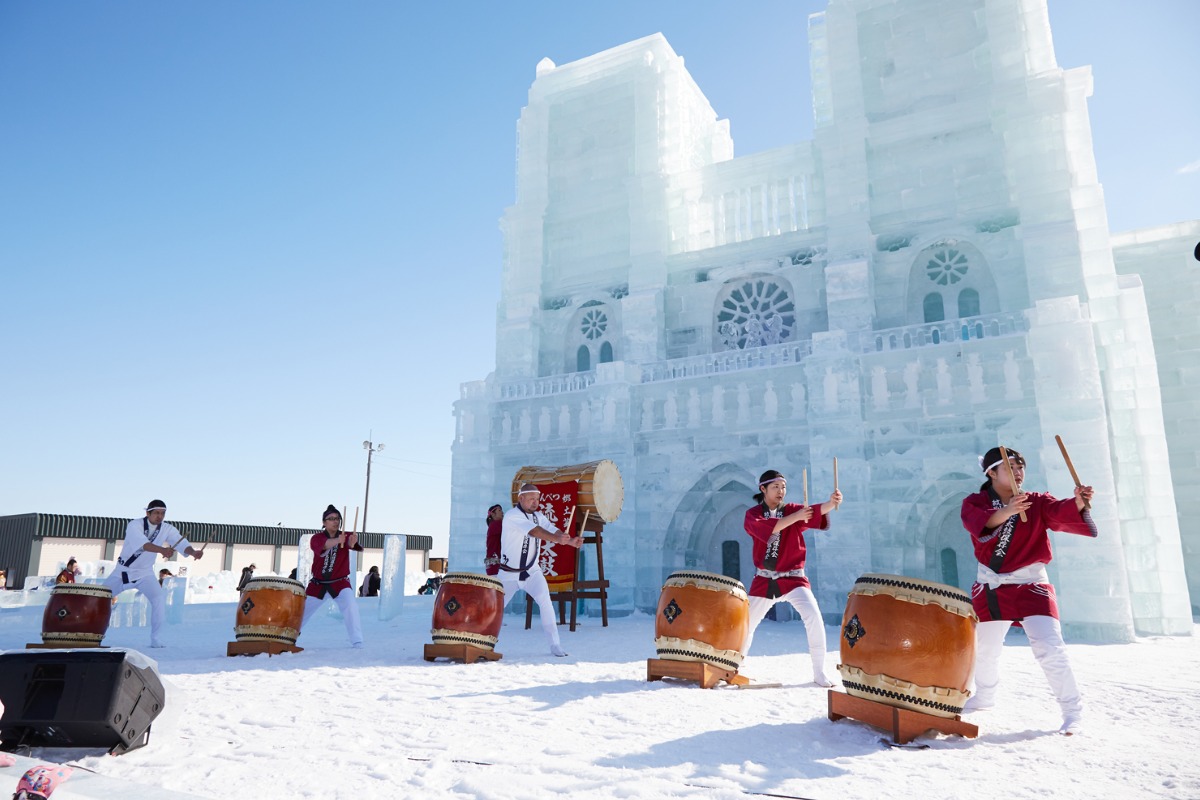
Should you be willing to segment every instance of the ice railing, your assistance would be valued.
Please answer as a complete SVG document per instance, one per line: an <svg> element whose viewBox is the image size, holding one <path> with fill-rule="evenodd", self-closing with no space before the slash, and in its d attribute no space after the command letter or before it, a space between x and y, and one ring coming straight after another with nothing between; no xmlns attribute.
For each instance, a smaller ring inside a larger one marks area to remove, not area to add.
<svg viewBox="0 0 1200 800"><path fill-rule="evenodd" d="M783 343L742 350L731 350L715 353L669 360L642 365L641 383L648 383L732 372L763 367L797 364L811 353L811 341Z"/></svg>
<svg viewBox="0 0 1200 800"><path fill-rule="evenodd" d="M556 395L568 392L582 391L594 384L596 379L596 371L588 371L528 380L501 383L498 388L498 399L505 400Z"/></svg>
<svg viewBox="0 0 1200 800"><path fill-rule="evenodd" d="M857 339L857 348L862 354L911 349L948 343L1009 336L1029 332L1029 321L1024 311L1015 311L874 331L853 332L851 347L855 346L852 341Z"/></svg>

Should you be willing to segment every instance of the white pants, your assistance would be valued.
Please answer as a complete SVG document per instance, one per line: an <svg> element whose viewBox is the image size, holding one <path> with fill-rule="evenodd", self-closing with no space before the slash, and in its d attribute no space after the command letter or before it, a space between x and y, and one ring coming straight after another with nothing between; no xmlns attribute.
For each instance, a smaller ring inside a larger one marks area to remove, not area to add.
<svg viewBox="0 0 1200 800"><path fill-rule="evenodd" d="M345 626L351 645L357 647L363 645L363 637L360 618L353 587L342 590L334 600L342 614ZM309 620L325 603L333 594L329 592L324 599L320 599L306 595L301 630L306 629Z"/></svg>
<svg viewBox="0 0 1200 800"><path fill-rule="evenodd" d="M1068 658L1059 620L1047 615L1027 616L1022 622L1032 651L1044 673L1064 716L1078 718L1082 712L1082 700ZM999 678L999 664L1005 636L1011 625L1010 620L979 622L976 629L975 697L971 698L978 707L984 708L994 705Z"/></svg>
<svg viewBox="0 0 1200 800"><path fill-rule="evenodd" d="M162 647L161 635L166 615L166 595L153 572L136 577L118 565L115 571L107 577L103 585L111 590L114 599L126 590L135 589L148 599L151 610L151 647ZM127 583L122 577L126 575L130 576Z"/></svg>
<svg viewBox="0 0 1200 800"><path fill-rule="evenodd" d="M521 581L518 573L501 571L494 577L502 583L506 603L517 589L523 589L534 601L538 606L542 628L552 647L561 645L557 626L557 619L547 582L542 572L535 567L530 570L528 579Z"/></svg>
<svg viewBox="0 0 1200 800"><path fill-rule="evenodd" d="M800 615L805 627L809 646L809 653L813 663L814 677L819 679L825 677L826 635L825 628L817 602L814 595L809 587L798 587L780 597L772 599L753 596L749 596L749 628L742 652L748 656L756 629L772 607L781 602L789 602Z"/></svg>

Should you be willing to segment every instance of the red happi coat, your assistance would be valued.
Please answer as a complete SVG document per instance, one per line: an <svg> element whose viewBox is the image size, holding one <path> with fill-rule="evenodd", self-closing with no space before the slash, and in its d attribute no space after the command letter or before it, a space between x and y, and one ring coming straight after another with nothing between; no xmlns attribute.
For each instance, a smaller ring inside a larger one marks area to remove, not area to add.
<svg viewBox="0 0 1200 800"><path fill-rule="evenodd" d="M313 536L310 543L313 554L312 576L306 588L306 595L320 599L324 598L327 591L336 598L343 590L351 589L349 549L360 551L364 548L356 542L353 548L338 546L325 552L324 547L330 536L324 530Z"/></svg>
<svg viewBox="0 0 1200 800"><path fill-rule="evenodd" d="M828 530L829 520L819 506L812 506L813 516L806 522L797 522L781 531L777 562L774 571L781 572L804 568L806 563L806 544L802 531L806 529ZM748 509L744 519L744 529L753 540L752 560L757 570L763 568L769 542L778 519L764 516L765 506L760 503ZM782 595L796 588L811 586L807 577L787 577L776 580ZM767 598L769 578L755 575L749 590L749 595ZM783 505L783 515L787 516L804 508L799 504L788 503Z"/></svg>
<svg viewBox="0 0 1200 800"><path fill-rule="evenodd" d="M503 525L503 518L499 520L489 520L487 529L485 545L485 567L487 575L492 576L498 574L499 570L501 543L501 533Z"/></svg>
<svg viewBox="0 0 1200 800"><path fill-rule="evenodd" d="M1099 534L1088 511L1078 512L1075 497L1059 500L1046 493L1030 493L1031 505L1026 511L1026 523L1016 516L1007 551L999 568L992 567L999 574L1008 573L1038 563L1049 563L1053 557L1048 531L1052 530L1094 537ZM1008 620L1016 622L1028 616L1045 615L1058 618L1059 614L1054 587L1050 583L1002 584L991 591L987 585L976 582L972 588L973 606L981 621ZM998 497L989 489L968 496L962 503L961 516L964 527L970 533L977 562L991 567L1004 528L989 529L985 525L997 508Z"/></svg>

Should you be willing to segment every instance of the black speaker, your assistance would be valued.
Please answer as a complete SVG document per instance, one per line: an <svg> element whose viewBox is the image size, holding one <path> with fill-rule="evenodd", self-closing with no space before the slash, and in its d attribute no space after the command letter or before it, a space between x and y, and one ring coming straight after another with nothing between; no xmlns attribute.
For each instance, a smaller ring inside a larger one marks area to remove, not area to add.
<svg viewBox="0 0 1200 800"><path fill-rule="evenodd" d="M0 749L11 750L24 746L39 747L106 747L111 753L121 754L145 745L148 741L150 725L162 710L165 700L164 688L155 670L149 666L138 667L129 662L124 651L86 650L66 651L37 650L33 651L11 651L0 655L0 700L5 708L0 723Z"/></svg>

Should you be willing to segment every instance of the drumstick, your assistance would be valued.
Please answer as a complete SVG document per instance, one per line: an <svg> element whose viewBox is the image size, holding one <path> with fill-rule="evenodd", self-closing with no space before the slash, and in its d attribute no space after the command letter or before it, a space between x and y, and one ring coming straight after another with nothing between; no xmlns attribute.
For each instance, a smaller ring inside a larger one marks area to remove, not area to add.
<svg viewBox="0 0 1200 800"><path fill-rule="evenodd" d="M1013 485L1013 490L1015 494L1020 492L1020 486L1016 482L1015 475L1006 448L1001 445L1000 452L1004 463L1009 473L1010 479ZM1027 522L1026 512L1020 511L1020 518L1022 522Z"/></svg>
<svg viewBox="0 0 1200 800"><path fill-rule="evenodd" d="M1055 438L1076 487L1082 486L1081 482L1071 460L1061 436L1056 435ZM1090 501L1084 499L1084 510L1090 509Z"/></svg>
<svg viewBox="0 0 1200 800"><path fill-rule="evenodd" d="M565 528L565 532L570 539L571 536L571 528L573 521L574 516L577 509L577 505L572 507L571 511L568 517L567 523ZM586 521L586 511L585 513L585 523Z"/></svg>
<svg viewBox="0 0 1200 800"><path fill-rule="evenodd" d="M344 520L346 516L346 506L343 506L343 510L339 522L339 530L342 530L344 527Z"/></svg>
<svg viewBox="0 0 1200 800"><path fill-rule="evenodd" d="M802 471L803 500L803 504L806 506L809 504L807 474L807 470L805 467Z"/></svg>
<svg viewBox="0 0 1200 800"><path fill-rule="evenodd" d="M355 515L353 526L351 533L357 533L357 524L359 512L359 507L356 506L356 510Z"/></svg>
<svg viewBox="0 0 1200 800"><path fill-rule="evenodd" d="M834 490L836 493L839 489L838 482L838 464L837 457L833 457L833 468ZM839 505L835 505L834 510L838 510Z"/></svg>

